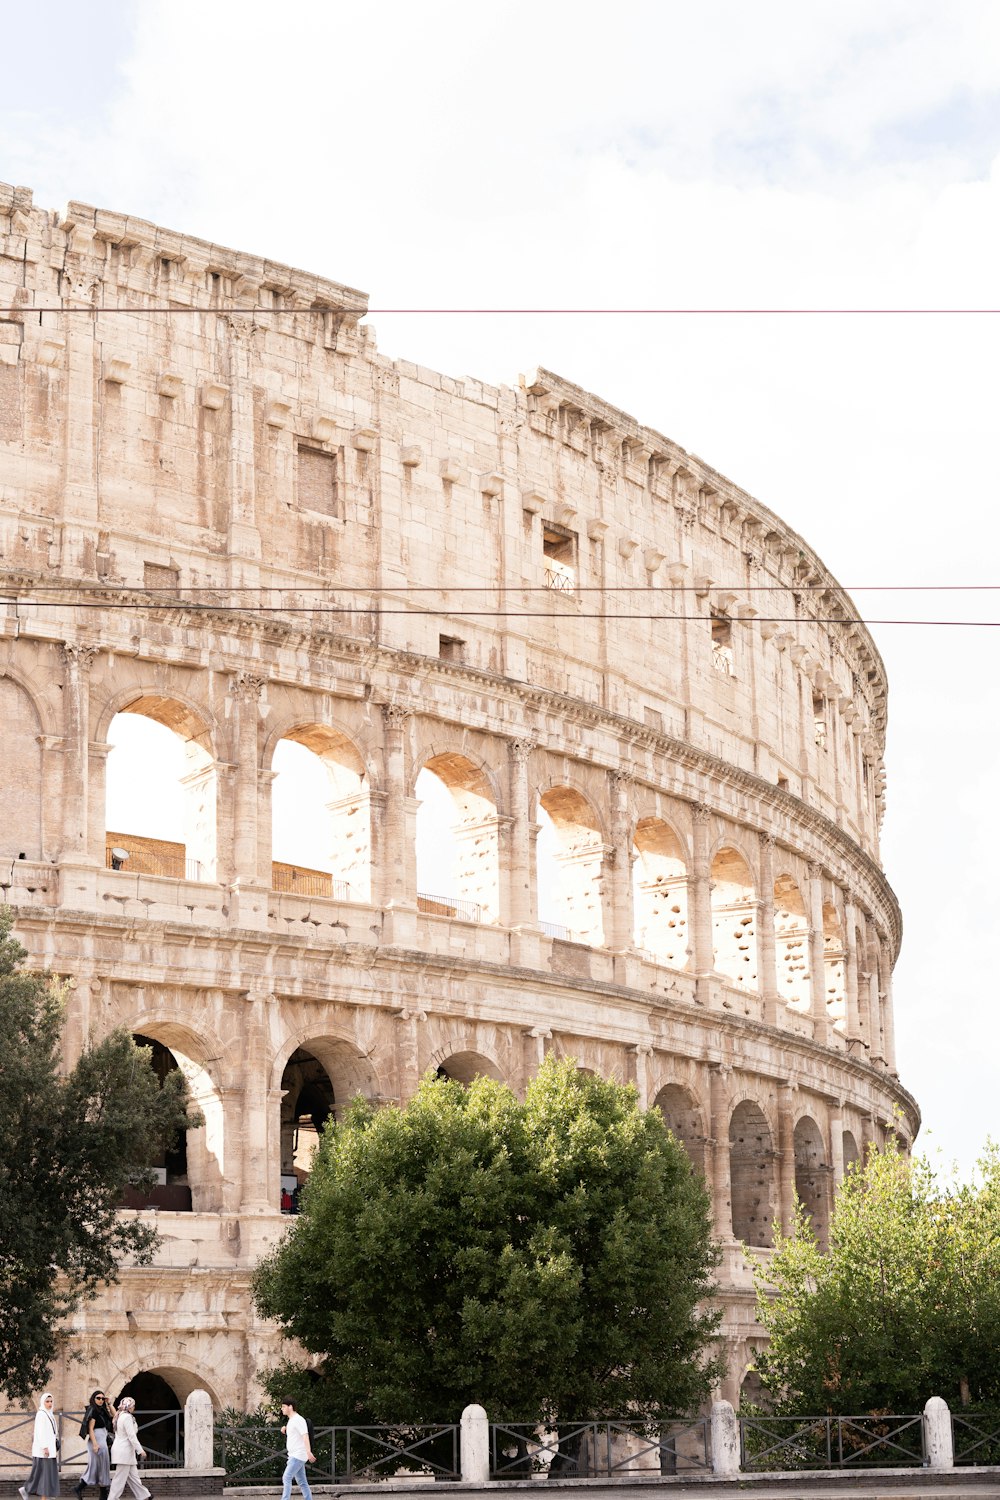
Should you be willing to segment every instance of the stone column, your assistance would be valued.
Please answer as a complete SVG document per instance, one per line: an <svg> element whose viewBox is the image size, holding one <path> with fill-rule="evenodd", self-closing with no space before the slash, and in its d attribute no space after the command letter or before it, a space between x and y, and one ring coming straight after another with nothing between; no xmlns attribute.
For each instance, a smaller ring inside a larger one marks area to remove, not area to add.
<svg viewBox="0 0 1000 1500"><path fill-rule="evenodd" d="M891 967L891 958L889 946L887 942L883 949L883 989L880 996L884 1027L885 1059L888 1070L897 1077L897 1068L895 1046Z"/></svg>
<svg viewBox="0 0 1000 1500"><path fill-rule="evenodd" d="M781 1083L778 1088L778 1144L780 1211L782 1233L786 1236L790 1234L794 1220L795 1186L795 1169L792 1089L788 1083Z"/></svg>
<svg viewBox="0 0 1000 1500"><path fill-rule="evenodd" d="M253 322L252 313L225 315L223 321L228 331L228 358L231 410L228 547L231 579L234 586L256 586L259 582L261 543L255 515L256 488L253 398L253 370L256 340L261 331Z"/></svg>
<svg viewBox="0 0 1000 1500"><path fill-rule="evenodd" d="M535 883L530 818L530 798L528 769L533 743L529 738L512 739L508 746L508 777L510 818L506 875L508 892L507 904L510 927L531 926L535 921Z"/></svg>
<svg viewBox="0 0 1000 1500"><path fill-rule="evenodd" d="M760 848L759 875L760 898L757 913L758 979L764 1012L764 1019L768 1024L777 1025L782 1007L777 987L774 898L773 852L775 840L770 834L758 834Z"/></svg>
<svg viewBox="0 0 1000 1500"><path fill-rule="evenodd" d="M722 1064L710 1068L710 1139L708 1143L711 1159L713 1212L715 1233L720 1240L733 1240L731 1197L730 1145L729 1136L730 1106L728 1081L730 1069Z"/></svg>
<svg viewBox="0 0 1000 1500"><path fill-rule="evenodd" d="M617 952L631 951L635 947L632 878L632 842L630 834L629 801L632 779L629 773L622 771L609 772L611 812L610 822L612 843L609 875L605 882L604 921L606 946Z"/></svg>
<svg viewBox="0 0 1000 1500"><path fill-rule="evenodd" d="M843 1149L843 1137L844 1131L842 1113L842 1101L838 1100L830 1119L830 1157L833 1176L834 1193L843 1181L845 1169Z"/></svg>
<svg viewBox="0 0 1000 1500"><path fill-rule="evenodd" d="M242 1145L240 1213L253 1215L267 1213L279 1206L279 1180L270 1181L269 1118L269 1074L270 1070L269 1027L269 1012L276 1000L275 995L264 987L255 985L241 996L243 1029L242 1117L239 1123ZM236 1128L236 1120L226 1120L223 1127L230 1133Z"/></svg>
<svg viewBox="0 0 1000 1500"><path fill-rule="evenodd" d="M857 910L852 897L848 896L844 907L846 1034L849 1039L860 1039L862 1035L859 1007L858 955L856 937Z"/></svg>
<svg viewBox="0 0 1000 1500"><path fill-rule="evenodd" d="M711 863L709 851L709 810L704 804L694 804L692 811L693 824L690 920L693 937L693 963L700 999L707 1000L708 981L714 972L714 952L711 899Z"/></svg>
<svg viewBox="0 0 1000 1500"><path fill-rule="evenodd" d="M420 1025L427 1020L427 1012L417 1006L403 1008L395 1014L396 1030L397 1091L399 1103L404 1106L416 1093L424 1071L421 1042Z"/></svg>
<svg viewBox="0 0 1000 1500"><path fill-rule="evenodd" d="M543 1026L538 1026L522 1032L522 1082L521 1091L522 1097L530 1080L536 1075L544 1061L552 1035L551 1031Z"/></svg>
<svg viewBox="0 0 1000 1500"><path fill-rule="evenodd" d="M395 704L383 704L385 785L384 834L382 845L383 866L380 881L383 904L413 909L416 905L416 864L415 851L408 836L411 817L410 799L407 795L406 776L405 731L411 716L409 711Z"/></svg>
<svg viewBox="0 0 1000 1500"><path fill-rule="evenodd" d="M260 872L257 867L259 788L258 764L259 756L258 735L259 703L265 679L250 673L241 673L234 679L231 689L235 710L235 723L233 727L235 774L232 840L232 867L234 883L257 885ZM268 870L265 884L270 888L271 880Z"/></svg>
<svg viewBox="0 0 1000 1500"><path fill-rule="evenodd" d="M809 863L808 907L810 924L809 939L811 981L811 1012L814 1019L814 1040L825 1045L829 1041L826 1001L825 955L823 909L823 867L817 863Z"/></svg>
<svg viewBox="0 0 1000 1500"><path fill-rule="evenodd" d="M647 1043L640 1043L628 1049L627 1060L627 1072L628 1082L634 1084L637 1091L639 1108L644 1110L649 1107L649 1060L652 1054L652 1046Z"/></svg>
<svg viewBox="0 0 1000 1500"><path fill-rule="evenodd" d="M61 863L93 864L96 857L88 847L89 767L89 681L91 664L101 648L91 644L65 643L62 648L64 675L64 735Z"/></svg>

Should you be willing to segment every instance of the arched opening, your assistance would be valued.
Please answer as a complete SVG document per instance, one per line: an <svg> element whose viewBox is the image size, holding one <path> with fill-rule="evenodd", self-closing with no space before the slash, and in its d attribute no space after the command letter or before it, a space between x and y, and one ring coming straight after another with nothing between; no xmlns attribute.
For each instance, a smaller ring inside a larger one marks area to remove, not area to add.
<svg viewBox="0 0 1000 1500"><path fill-rule="evenodd" d="M770 1402L769 1395L763 1385L756 1369L751 1368L746 1372L740 1385L739 1402L739 1410L741 1415L752 1415L756 1412L768 1411Z"/></svg>
<svg viewBox="0 0 1000 1500"><path fill-rule="evenodd" d="M272 885L275 890L368 903L371 895L371 814L369 790L364 763L352 742L343 734L326 726L310 725L292 730L276 744L272 760Z"/></svg>
<svg viewBox="0 0 1000 1500"><path fill-rule="evenodd" d="M704 1175L706 1140L701 1113L692 1095L682 1085L670 1084L660 1090L654 1102L662 1115L667 1127L684 1148L695 1170Z"/></svg>
<svg viewBox="0 0 1000 1500"><path fill-rule="evenodd" d="M575 790L564 786L550 789L540 797L537 809L538 832L536 854L536 866L539 920L542 928L552 936L597 946L604 943L602 896L604 843L597 817L587 800Z"/></svg>
<svg viewBox="0 0 1000 1500"><path fill-rule="evenodd" d="M635 857L632 872L636 946L648 953L659 963L680 969L687 967L688 955L686 869L679 840L671 828L660 819L649 817L640 820L636 826L634 842Z"/></svg>
<svg viewBox="0 0 1000 1500"><path fill-rule="evenodd" d="M715 970L741 988L754 991L758 988L755 891L751 874L745 859L733 848L722 848L715 854L711 868L714 963Z"/></svg>
<svg viewBox="0 0 1000 1500"><path fill-rule="evenodd" d="M41 726L34 705L26 691L10 678L0 676L0 721L3 725L4 743L4 771L0 785L0 835L5 863L21 859L36 861L42 858L42 749L39 740Z"/></svg>
<svg viewBox="0 0 1000 1500"><path fill-rule="evenodd" d="M824 988L827 1016L839 1032L846 1028L845 953L842 925L836 907L830 903L823 903Z"/></svg>
<svg viewBox="0 0 1000 1500"><path fill-rule="evenodd" d="M282 1074L281 1132L281 1185L280 1206L283 1213L297 1213L300 1188L308 1178L324 1127L335 1113L336 1103L332 1081L318 1058L304 1048L298 1048L289 1059Z"/></svg>
<svg viewBox="0 0 1000 1500"><path fill-rule="evenodd" d="M477 1077L487 1077L503 1082L501 1071L493 1061L472 1051L462 1051L451 1054L439 1064L436 1071L438 1077L448 1079L468 1087Z"/></svg>
<svg viewBox="0 0 1000 1500"><path fill-rule="evenodd" d="M456 753L442 753L429 758L416 779L415 790L420 801L416 821L416 859L419 909L427 913L472 921L497 922L500 916L499 831L496 802L484 773L464 756Z"/></svg>
<svg viewBox="0 0 1000 1500"><path fill-rule="evenodd" d="M812 1230L820 1246L825 1251L828 1247L829 1200L830 1169L826 1161L822 1135L817 1124L811 1117L805 1116L796 1123L793 1136L795 1168L795 1189L799 1200L810 1218Z"/></svg>
<svg viewBox="0 0 1000 1500"><path fill-rule="evenodd" d="M810 967L809 920L799 887L789 875L783 874L776 879L774 886L774 917L776 969L778 993L792 1010L806 1011L810 1009L812 992Z"/></svg>
<svg viewBox="0 0 1000 1500"><path fill-rule="evenodd" d="M138 874L202 881L216 880L216 767L205 725L184 705L169 699L145 695L114 716L108 730L109 753L106 788L106 863L109 868Z"/></svg>
<svg viewBox="0 0 1000 1500"><path fill-rule="evenodd" d="M842 1139L843 1160L845 1172L856 1165L860 1161L861 1157L856 1137L851 1131L844 1131Z"/></svg>
<svg viewBox="0 0 1000 1500"><path fill-rule="evenodd" d="M174 1468L183 1466L184 1413L183 1398L166 1375L174 1372L142 1371L128 1381L115 1398L116 1403L126 1396L135 1401L139 1441L146 1454L146 1464L153 1468Z"/></svg>
<svg viewBox="0 0 1000 1500"><path fill-rule="evenodd" d="M127 1189L123 1206L138 1208L153 1208L167 1212L220 1212L224 1174L224 1124L221 1095L198 1055L198 1045L179 1027L159 1022L152 1029L156 1034L133 1034L137 1045L151 1049L151 1064L162 1085L168 1074L179 1069L187 1080L192 1109L201 1116L203 1124L185 1132L151 1163L157 1181L150 1192Z"/></svg>
<svg viewBox="0 0 1000 1500"><path fill-rule="evenodd" d="M773 1202L774 1152L771 1133L762 1109L751 1101L741 1101L732 1114L729 1132L732 1217L734 1237L757 1249L773 1247Z"/></svg>

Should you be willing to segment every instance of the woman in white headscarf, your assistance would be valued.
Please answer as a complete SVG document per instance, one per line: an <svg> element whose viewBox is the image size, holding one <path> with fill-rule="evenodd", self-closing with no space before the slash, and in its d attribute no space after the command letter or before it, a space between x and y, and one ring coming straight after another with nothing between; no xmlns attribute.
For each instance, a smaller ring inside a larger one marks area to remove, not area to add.
<svg viewBox="0 0 1000 1500"><path fill-rule="evenodd" d="M108 1500L120 1500L126 1485L137 1500L150 1500L150 1492L140 1481L137 1467L138 1459L146 1456L138 1438L138 1431L134 1415L135 1403L132 1397L123 1397L119 1400L115 1422L115 1434L111 1448L110 1459L114 1470L109 1493Z"/></svg>
<svg viewBox="0 0 1000 1500"><path fill-rule="evenodd" d="M54 1399L51 1393L45 1392L41 1397L35 1418L31 1451L32 1463L29 1477L20 1490L21 1497L37 1496L47 1500L55 1500L59 1493L58 1450L60 1445L54 1408Z"/></svg>

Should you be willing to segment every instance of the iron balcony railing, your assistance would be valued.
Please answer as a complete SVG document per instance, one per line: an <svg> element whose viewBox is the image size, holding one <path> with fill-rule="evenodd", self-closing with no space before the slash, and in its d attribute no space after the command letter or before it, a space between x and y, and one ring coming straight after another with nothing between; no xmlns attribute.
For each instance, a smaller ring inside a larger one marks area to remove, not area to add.
<svg viewBox="0 0 1000 1500"><path fill-rule="evenodd" d="M539 1475L549 1478L588 1478L630 1473L676 1474L711 1471L710 1418L698 1417L659 1424L639 1421L606 1421L569 1424L549 1432L537 1423L490 1424L490 1473L492 1479L526 1479Z"/></svg>
<svg viewBox="0 0 1000 1500"><path fill-rule="evenodd" d="M543 933L552 938L568 941L572 941L572 936L569 928L561 924L545 921L540 921L539 925Z"/></svg>
<svg viewBox="0 0 1000 1500"><path fill-rule="evenodd" d="M151 1468L182 1468L184 1464L184 1412L180 1409L139 1411L135 1413L140 1443L146 1452L145 1466ZM35 1412L0 1414L0 1472L29 1470L31 1462L30 1454ZM55 1414L60 1442L59 1462L64 1469L83 1468L88 1460L87 1442L78 1435L84 1411L62 1410Z"/></svg>
<svg viewBox="0 0 1000 1500"><path fill-rule="evenodd" d="M481 906L476 902L453 897L418 893L417 900L418 911L427 914L442 916L472 922L481 922Z"/></svg>
<svg viewBox="0 0 1000 1500"><path fill-rule="evenodd" d="M409 1427L367 1426L316 1427L312 1438L316 1462L306 1466L313 1483L348 1483L389 1478L398 1474L420 1475L440 1480L460 1479L460 1424L428 1424ZM217 1463L226 1470L227 1486L246 1486L273 1483L280 1479L287 1460L284 1438L275 1427L234 1425L215 1427L215 1455Z"/></svg>
<svg viewBox="0 0 1000 1500"><path fill-rule="evenodd" d="M922 1415L894 1416L740 1417L741 1469L747 1472L920 1466L925 1462Z"/></svg>

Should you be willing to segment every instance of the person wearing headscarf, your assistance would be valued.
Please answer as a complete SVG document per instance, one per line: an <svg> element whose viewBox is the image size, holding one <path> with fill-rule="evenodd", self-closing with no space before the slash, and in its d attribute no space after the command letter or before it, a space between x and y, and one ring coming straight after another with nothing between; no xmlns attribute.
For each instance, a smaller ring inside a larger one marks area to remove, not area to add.
<svg viewBox="0 0 1000 1500"><path fill-rule="evenodd" d="M55 1500L59 1493L58 1451L60 1445L54 1407L54 1398L50 1392L44 1392L40 1400L38 1410L35 1417L31 1450L32 1464L29 1477L18 1493L26 1500L30 1496L43 1497L43 1500Z"/></svg>
<svg viewBox="0 0 1000 1500"><path fill-rule="evenodd" d="M115 1411L110 1400L102 1390L96 1390L91 1394L81 1426L81 1434L86 1440L87 1464L83 1474L74 1488L76 1495L82 1500L86 1488L92 1485L100 1490L100 1500L107 1500L111 1482L111 1472L109 1450L109 1439L114 1430L113 1416Z"/></svg>
<svg viewBox="0 0 1000 1500"><path fill-rule="evenodd" d="M150 1500L150 1491L141 1483L138 1473L138 1459L146 1455L139 1441L136 1421L134 1415L135 1403L132 1397L120 1397L115 1422L115 1431L110 1456L114 1471L107 1500L120 1500L126 1485L137 1500Z"/></svg>

